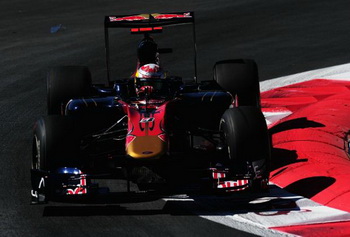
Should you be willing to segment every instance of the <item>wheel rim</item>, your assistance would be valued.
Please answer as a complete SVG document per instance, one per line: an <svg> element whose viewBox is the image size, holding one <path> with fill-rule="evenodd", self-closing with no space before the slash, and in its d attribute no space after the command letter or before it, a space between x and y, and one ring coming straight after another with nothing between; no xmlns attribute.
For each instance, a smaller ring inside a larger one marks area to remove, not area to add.
<svg viewBox="0 0 350 237"><path fill-rule="evenodd" d="M38 136L34 135L33 144L33 150L32 165L32 169L40 169L40 140L36 137Z"/></svg>
<svg viewBox="0 0 350 237"><path fill-rule="evenodd" d="M227 150L227 154L228 160L231 160L231 155L230 148L227 143L227 136L226 132L224 128L225 125L226 127L226 123L224 119L221 119L220 122L219 127L219 131L222 133L221 138L221 139L223 143L226 146Z"/></svg>

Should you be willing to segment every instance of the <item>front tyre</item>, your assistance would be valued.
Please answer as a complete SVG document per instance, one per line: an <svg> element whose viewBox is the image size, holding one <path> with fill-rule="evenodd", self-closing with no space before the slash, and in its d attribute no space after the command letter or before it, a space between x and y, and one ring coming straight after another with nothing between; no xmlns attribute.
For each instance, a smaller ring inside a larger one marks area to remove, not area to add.
<svg viewBox="0 0 350 237"><path fill-rule="evenodd" d="M265 119L261 111L257 107L249 106L240 106L242 107L233 108L226 110L221 119L220 126L228 151L228 155L226 160L226 164L230 169L230 175L234 177L251 177L253 185L253 190L262 191L267 188L265 184L269 177L270 157L270 143Z"/></svg>
<svg viewBox="0 0 350 237"><path fill-rule="evenodd" d="M72 167L79 165L79 148L78 135L75 131L75 124L73 119L63 116L48 116L48 117L39 119L36 123L34 127L33 142L33 146L32 169L39 169L47 171L53 171L58 168L63 166Z"/></svg>
<svg viewBox="0 0 350 237"><path fill-rule="evenodd" d="M79 142L78 135L75 131L75 123L71 118L62 116L47 116L49 117L39 119L35 124L34 129L31 174L32 189L31 193L32 197L32 204L44 203L51 199L53 194L54 186L47 177L61 167L80 167L79 150Z"/></svg>

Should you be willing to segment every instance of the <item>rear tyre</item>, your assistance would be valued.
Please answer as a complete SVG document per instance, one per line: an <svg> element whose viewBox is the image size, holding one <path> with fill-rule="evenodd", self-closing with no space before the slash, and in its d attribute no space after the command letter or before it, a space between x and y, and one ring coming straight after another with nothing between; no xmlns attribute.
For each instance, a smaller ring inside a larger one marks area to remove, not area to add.
<svg viewBox="0 0 350 237"><path fill-rule="evenodd" d="M47 81L47 107L49 115L58 114L63 114L64 107L70 99L88 96L91 94L91 74L87 67L79 66L62 66L53 68L48 72Z"/></svg>
<svg viewBox="0 0 350 237"><path fill-rule="evenodd" d="M226 162L230 169L231 175L238 177L253 173L253 185L252 189L256 191L264 191L268 186L263 184L269 179L270 157L270 143L266 123L263 114L257 107L249 106L244 106L226 110L222 117L220 124L220 130L223 132L224 140L227 146L228 152L228 157Z"/></svg>
<svg viewBox="0 0 350 237"><path fill-rule="evenodd" d="M258 70L257 65L254 60L244 59L235 59L231 60L226 60L217 62L214 66L214 80L225 90L229 92L234 96L237 96L239 106L253 106L260 107L260 90L259 85Z"/></svg>

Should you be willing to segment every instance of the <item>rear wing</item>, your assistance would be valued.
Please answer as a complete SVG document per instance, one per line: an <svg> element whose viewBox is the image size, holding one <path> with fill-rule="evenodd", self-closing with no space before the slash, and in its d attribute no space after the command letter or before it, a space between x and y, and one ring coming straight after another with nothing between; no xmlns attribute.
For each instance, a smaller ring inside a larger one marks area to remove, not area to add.
<svg viewBox="0 0 350 237"><path fill-rule="evenodd" d="M105 16L104 26L105 34L105 43L106 57L107 75L108 83L111 84L110 77L110 55L109 50L109 28L130 28L131 33L140 33L144 32L157 33L161 32L162 27L173 26L185 24L192 24L193 34L194 56L194 79L197 83L197 51L196 44L194 12L176 12L174 13L158 13L146 14L124 15L117 15Z"/></svg>
<svg viewBox="0 0 350 237"><path fill-rule="evenodd" d="M176 12L178 13L157 13L147 14L129 15L107 16L105 18L105 27L108 28L117 28L117 27L121 28L136 27L134 28L141 27L151 27L164 26L184 24L193 23L194 21L194 12L180 12L182 13Z"/></svg>

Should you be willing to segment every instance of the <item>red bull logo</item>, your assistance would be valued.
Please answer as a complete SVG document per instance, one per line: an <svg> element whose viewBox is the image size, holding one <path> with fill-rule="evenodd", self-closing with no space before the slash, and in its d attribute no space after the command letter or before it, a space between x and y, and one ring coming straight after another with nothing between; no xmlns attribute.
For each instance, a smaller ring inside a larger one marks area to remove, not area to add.
<svg viewBox="0 0 350 237"><path fill-rule="evenodd" d="M65 194L70 195L76 195L87 194L87 187L86 189L87 184L86 179L86 175L81 175L80 180L80 185L79 183L75 189L67 189L67 193Z"/></svg>
<svg viewBox="0 0 350 237"><path fill-rule="evenodd" d="M189 11L188 13L178 14L152 14L152 16L156 19L165 19L182 18L192 18L191 14Z"/></svg>
<svg viewBox="0 0 350 237"><path fill-rule="evenodd" d="M122 21L135 21L148 20L149 18L150 17L146 14L144 15L140 15L130 16L120 17L116 17L110 16L109 19L111 22Z"/></svg>

